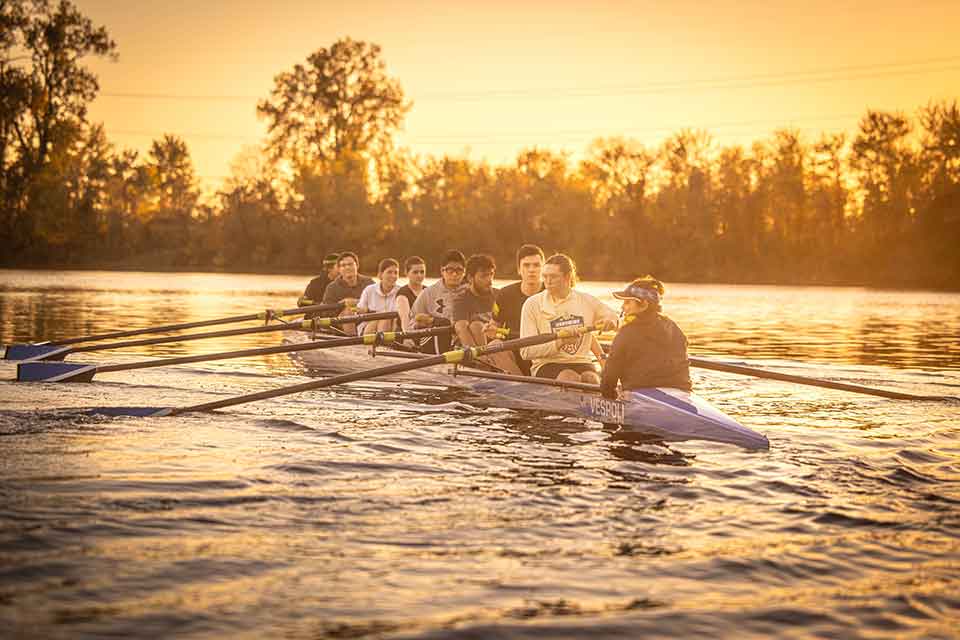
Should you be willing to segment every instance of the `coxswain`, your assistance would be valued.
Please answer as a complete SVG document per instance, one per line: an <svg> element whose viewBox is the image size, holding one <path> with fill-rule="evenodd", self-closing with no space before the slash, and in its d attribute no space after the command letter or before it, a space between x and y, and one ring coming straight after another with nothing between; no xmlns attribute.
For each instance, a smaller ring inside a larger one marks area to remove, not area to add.
<svg viewBox="0 0 960 640"><path fill-rule="evenodd" d="M613 292L613 296L622 301L623 324L614 339L602 373L601 392L606 398L616 398L618 381L623 390L657 387L668 387L688 391L692 389L689 367L686 336L674 321L662 313L661 301L665 289L660 281L649 275L634 280L622 290Z"/></svg>

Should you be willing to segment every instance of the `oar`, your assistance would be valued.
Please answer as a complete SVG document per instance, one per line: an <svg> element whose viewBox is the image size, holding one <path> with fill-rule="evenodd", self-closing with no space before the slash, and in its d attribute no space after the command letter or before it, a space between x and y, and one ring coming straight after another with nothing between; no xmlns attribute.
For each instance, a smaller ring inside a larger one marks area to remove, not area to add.
<svg viewBox="0 0 960 640"><path fill-rule="evenodd" d="M723 372L783 381L801 384L882 397L892 399L942 401L960 401L960 398L949 396L920 395L894 391L847 383L843 383L797 375L787 374L741 365L713 361L696 357L689 357L690 366Z"/></svg>
<svg viewBox="0 0 960 640"><path fill-rule="evenodd" d="M960 401L960 398L952 396L943 396L921 395L887 390L848 383L842 383L821 379L781 373L759 368L714 361L697 357L687 357L690 366L729 373L783 381L806 385L864 394L893 399L936 401ZM609 353L610 343L601 343L602 348Z"/></svg>
<svg viewBox="0 0 960 640"><path fill-rule="evenodd" d="M379 313L332 317L316 318L281 324L222 330L192 334L181 334L177 335L83 346L64 346L22 361L21 366L26 363L49 360L61 360L71 353L91 352L196 340L298 329L307 329L362 322L375 320L397 318L396 312L379 312Z"/></svg>
<svg viewBox="0 0 960 640"><path fill-rule="evenodd" d="M258 320L268 322L272 319L315 312L339 312L344 306L339 304L322 304L306 306L283 310L268 310L256 313L208 320L148 327L131 330L126 330L38 343L7 345L4 358L8 360L23 360L37 358L45 353L56 353L60 347L85 342L92 342L153 333L163 333L188 329Z"/></svg>
<svg viewBox="0 0 960 640"><path fill-rule="evenodd" d="M452 326L447 326L404 332L385 332L354 337L335 338L296 344L289 344L216 353L150 360L130 363L107 365L97 365L59 362L27 362L18 364L18 381L69 382L90 382L97 373L103 373L160 367L275 354L323 349L355 345L373 345L389 344L409 339L418 339L438 335L452 331ZM312 322L307 319L304 324Z"/></svg>
<svg viewBox="0 0 960 640"><path fill-rule="evenodd" d="M159 416L176 415L192 412L201 412L323 388L351 382L365 380L443 364L460 364L483 356L548 342L559 339L583 334L595 328L589 326L561 329L555 332L476 347L453 350L438 355L417 360L403 362L375 369L350 373L271 390L227 398L197 405L175 408L129 407L93 409L90 413L115 416Z"/></svg>

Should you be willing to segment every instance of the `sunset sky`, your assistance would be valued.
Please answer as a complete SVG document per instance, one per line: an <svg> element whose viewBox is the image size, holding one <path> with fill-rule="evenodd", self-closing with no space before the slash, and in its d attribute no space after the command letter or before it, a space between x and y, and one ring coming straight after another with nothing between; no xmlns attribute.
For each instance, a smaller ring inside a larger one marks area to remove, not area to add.
<svg viewBox="0 0 960 640"><path fill-rule="evenodd" d="M462 154L500 164L512 162L519 150L535 145L579 154L598 136L625 135L652 146L685 126L708 129L720 144L746 143L787 125L809 134L852 129L867 107L913 112L929 100L956 99L960 93L960 50L954 25L960 24L960 3L953 1L880 1L809 0L805 2L529 2L492 0L484 3L371 1L331 2L316 1L184 0L143 1L77 0L80 10L107 29L118 44L119 62L93 61L101 82L101 95L91 107L91 120L105 123L109 138L120 145L142 150L165 132L184 137L206 187L218 185L243 147L258 144L265 129L254 113L257 100L268 95L274 76L305 60L308 54L345 36L381 44L390 75L398 78L413 105L399 143L420 154Z"/></svg>

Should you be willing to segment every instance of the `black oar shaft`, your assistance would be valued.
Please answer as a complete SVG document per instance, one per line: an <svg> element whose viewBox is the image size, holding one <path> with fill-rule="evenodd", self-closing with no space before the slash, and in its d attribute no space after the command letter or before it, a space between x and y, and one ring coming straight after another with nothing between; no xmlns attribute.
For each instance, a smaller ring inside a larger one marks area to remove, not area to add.
<svg viewBox="0 0 960 640"><path fill-rule="evenodd" d="M77 347L70 349L73 353L97 351L131 347L135 347L186 341L271 332L300 328L302 324L298 321L290 324L267 325L256 327L248 327L191 334L184 334L161 337ZM329 318L330 324L344 324L383 319L388 319L396 317L395 312L384 312L359 316L345 316L338 318Z"/></svg>
<svg viewBox="0 0 960 640"><path fill-rule="evenodd" d="M50 341L46 344L53 346L64 346L78 343L120 338L151 333L161 333L196 328L264 319L264 312L240 315L202 321L172 324L128 330ZM284 316L304 314L310 312L338 311L343 307L339 304L315 305L293 308L272 313L277 316Z"/></svg>
<svg viewBox="0 0 960 640"><path fill-rule="evenodd" d="M355 345L369 344L375 335L339 338L295 344L288 344L218 353L178 357L111 365L97 366L97 373L103 373L195 363L219 360L323 349ZM451 331L452 327L442 327L395 334L395 341L428 337Z"/></svg>
<svg viewBox="0 0 960 640"><path fill-rule="evenodd" d="M794 383L882 397L892 399L925 400L957 400L949 396L931 396L906 393L826 380L776 372L763 369L713 361L690 356L689 361L691 365L701 368L724 372L777 380Z"/></svg>
<svg viewBox="0 0 960 640"><path fill-rule="evenodd" d="M172 409L169 415L175 415L188 412L210 411L231 406L322 388L350 382L364 380L373 377L370 371L359 371L351 373L299 384L221 400L197 405ZM376 370L376 377L390 375L446 362L446 358L443 354L426 359L404 362L381 368Z"/></svg>
<svg viewBox="0 0 960 640"><path fill-rule="evenodd" d="M360 371L275 389L233 397L197 405L170 409L165 415L175 415L190 412L210 411L231 406L293 394L352 382L380 377L446 363L456 364L467 354L474 358L552 341L563 335L563 331L555 333L545 334L463 350L449 352L428 358L400 363L372 370ZM580 331L589 331L590 326Z"/></svg>

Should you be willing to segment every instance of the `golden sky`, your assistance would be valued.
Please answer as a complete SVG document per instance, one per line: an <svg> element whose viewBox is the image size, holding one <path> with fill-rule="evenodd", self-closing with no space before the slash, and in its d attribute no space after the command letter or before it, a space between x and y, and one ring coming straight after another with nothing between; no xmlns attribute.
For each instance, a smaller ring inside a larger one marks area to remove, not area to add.
<svg viewBox="0 0 960 640"><path fill-rule="evenodd" d="M513 162L519 150L535 145L580 154L596 136L626 135L653 146L684 126L711 130L719 144L746 143L788 125L808 134L851 129L867 107L913 112L927 101L960 98L960 47L955 27L960 21L960 2L941 0L852 2L847 0L670 2L489 0L485 2L428 1L214 0L76 0L79 9L109 31L118 44L119 62L93 62L101 82L101 95L91 107L91 120L104 122L111 141L143 151L164 132L185 138L206 186L217 186L242 148L260 142L264 129L255 112L256 100L268 96L274 76L305 60L308 54L345 36L381 44L390 75L398 78L413 104L400 143L418 153L463 155L500 164Z"/></svg>

